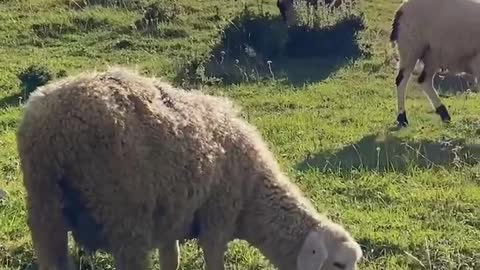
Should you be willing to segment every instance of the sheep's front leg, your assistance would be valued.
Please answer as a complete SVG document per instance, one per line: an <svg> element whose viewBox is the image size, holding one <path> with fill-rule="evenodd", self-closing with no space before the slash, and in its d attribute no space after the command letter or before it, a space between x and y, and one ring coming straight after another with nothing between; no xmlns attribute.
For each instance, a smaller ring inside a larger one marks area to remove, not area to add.
<svg viewBox="0 0 480 270"><path fill-rule="evenodd" d="M163 270L177 270L179 265L179 248L178 241L174 241L162 245L159 248L160 269Z"/></svg>
<svg viewBox="0 0 480 270"><path fill-rule="evenodd" d="M221 214L218 214L215 219L207 218L201 222L202 226L200 228L199 244L203 250L205 263L205 270L224 270L224 255L227 249L227 246L232 234L231 230L235 227L232 223L234 219L230 218ZM207 209L215 213L228 213L223 206L215 205ZM206 214L200 214L204 217L209 216Z"/></svg>
<svg viewBox="0 0 480 270"><path fill-rule="evenodd" d="M211 200L205 203L204 207L201 208L198 213L198 233L199 244L204 252L205 266L205 270L224 270L224 257L229 241L233 239L235 230L239 211L242 206L242 194L233 194L226 199L225 194L230 193L225 185L224 187L217 190L211 194Z"/></svg>
<svg viewBox="0 0 480 270"><path fill-rule="evenodd" d="M200 239L200 245L202 249L204 254L205 266L205 270L224 270L224 255L227 249L227 242L217 238L218 239Z"/></svg>
<svg viewBox="0 0 480 270"><path fill-rule="evenodd" d="M144 248L138 247L134 243L128 248L124 248L121 250L114 253L114 262L116 270L147 270L149 265L148 256L148 252Z"/></svg>

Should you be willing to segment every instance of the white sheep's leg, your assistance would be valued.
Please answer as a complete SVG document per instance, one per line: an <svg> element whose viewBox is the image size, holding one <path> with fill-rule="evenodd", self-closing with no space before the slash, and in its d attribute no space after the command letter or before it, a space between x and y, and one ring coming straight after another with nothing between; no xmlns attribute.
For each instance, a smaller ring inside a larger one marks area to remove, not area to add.
<svg viewBox="0 0 480 270"><path fill-rule="evenodd" d="M435 110L436 114L438 114L443 122L448 123L451 119L447 109L442 103L440 98L437 92L434 87L433 82L433 78L435 74L435 70L425 65L424 69L421 73L418 78L418 83L422 85L422 89L428 98L432 106Z"/></svg>
<svg viewBox="0 0 480 270"><path fill-rule="evenodd" d="M415 66L416 61L409 61L404 66L401 60L400 63L400 67L397 75L395 81L397 88L397 109L398 113L397 116L397 120L398 126L404 127L408 125L408 121L406 113L405 105L406 93L406 88L412 72Z"/></svg>
<svg viewBox="0 0 480 270"><path fill-rule="evenodd" d="M163 270L177 270L179 266L179 261L180 257L179 246L178 241L175 241L167 243L159 247L159 259L160 269Z"/></svg>

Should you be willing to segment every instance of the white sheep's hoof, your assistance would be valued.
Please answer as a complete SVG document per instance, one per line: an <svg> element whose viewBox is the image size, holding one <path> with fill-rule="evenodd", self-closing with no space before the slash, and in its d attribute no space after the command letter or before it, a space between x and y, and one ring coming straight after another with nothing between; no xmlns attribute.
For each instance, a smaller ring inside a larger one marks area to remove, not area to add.
<svg viewBox="0 0 480 270"><path fill-rule="evenodd" d="M398 114L397 119L397 126L400 127L405 127L409 125L408 120L406 115L406 111L405 111L402 113Z"/></svg>
<svg viewBox="0 0 480 270"><path fill-rule="evenodd" d="M451 118L446 108L443 104L436 108L435 113L439 115L441 118L442 122L447 123L449 123L451 120Z"/></svg>

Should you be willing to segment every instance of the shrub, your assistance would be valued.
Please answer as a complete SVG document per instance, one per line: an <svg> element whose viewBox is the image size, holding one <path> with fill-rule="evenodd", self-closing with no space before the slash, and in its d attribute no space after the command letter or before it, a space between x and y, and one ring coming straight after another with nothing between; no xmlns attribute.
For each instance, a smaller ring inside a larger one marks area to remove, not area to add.
<svg viewBox="0 0 480 270"><path fill-rule="evenodd" d="M130 9L135 9L139 7L143 4L141 1L137 0L66 0L66 1L70 7L75 8L85 8L85 7L97 5L107 7L116 7Z"/></svg>
<svg viewBox="0 0 480 270"><path fill-rule="evenodd" d="M20 72L17 76L21 83L20 82L21 93L23 100L27 100L31 93L38 87L44 85L55 76L48 70L48 68L42 65L38 65L34 64L25 69Z"/></svg>
<svg viewBox="0 0 480 270"><path fill-rule="evenodd" d="M40 38L57 38L64 34L70 33L74 31L75 29L70 25L62 23L49 22L47 23L37 23L32 25L31 28L36 35Z"/></svg>
<svg viewBox="0 0 480 270"><path fill-rule="evenodd" d="M176 19L178 14L180 10L177 5L164 1L157 1L150 4L144 9L142 18L138 19L135 23L136 29L142 32L146 32L151 33L156 31L159 23L164 22L170 22Z"/></svg>

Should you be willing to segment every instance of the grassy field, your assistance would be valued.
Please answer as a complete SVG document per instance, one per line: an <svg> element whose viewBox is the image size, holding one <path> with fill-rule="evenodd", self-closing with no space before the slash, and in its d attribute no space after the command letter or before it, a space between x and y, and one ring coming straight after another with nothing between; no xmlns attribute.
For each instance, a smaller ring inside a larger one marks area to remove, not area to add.
<svg viewBox="0 0 480 270"><path fill-rule="evenodd" d="M15 144L15 129L22 111L22 94L38 85L39 74L29 67L42 66L47 74L42 79L55 78L89 69L102 69L109 65L120 64L138 68L145 74L163 76L176 85L201 88L212 94L229 96L242 106L244 117L257 126L275 153L284 169L321 211L347 228L361 244L365 254L360 269L480 269L480 96L472 92L446 93L443 99L454 120L449 126L442 124L417 86L410 83L406 107L411 126L398 132L390 130L396 116L395 71L395 55L388 42L392 15L401 0L360 0L354 10L327 15L319 11L315 26L296 27L288 33L281 21L274 0L234 0L119 1L97 0L69 2L65 0L0 0L0 190L0 269L35 269L30 236L25 221L24 195ZM227 269L271 269L269 263L254 249L241 242L233 242L226 256ZM200 251L193 241L182 247L181 269L199 269L203 263ZM111 269L113 264L110 256L100 253L92 258L74 257L82 269ZM158 4L159 11L144 13L150 2ZM152 253L154 267L158 268L157 257Z"/></svg>

